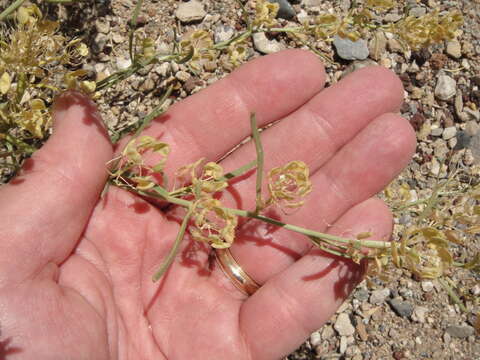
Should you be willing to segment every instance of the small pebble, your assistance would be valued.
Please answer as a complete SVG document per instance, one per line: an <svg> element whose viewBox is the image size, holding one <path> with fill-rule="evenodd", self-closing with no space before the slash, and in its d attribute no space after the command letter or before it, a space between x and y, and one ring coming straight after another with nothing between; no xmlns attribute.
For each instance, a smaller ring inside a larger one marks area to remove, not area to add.
<svg viewBox="0 0 480 360"><path fill-rule="evenodd" d="M310 344L314 347L315 347L321 344L321 336L319 332L317 331L313 333L312 333L309 340L310 340Z"/></svg>
<svg viewBox="0 0 480 360"><path fill-rule="evenodd" d="M431 129L431 135L434 136L441 136L443 133L444 129L440 128L435 128Z"/></svg>
<svg viewBox="0 0 480 360"><path fill-rule="evenodd" d="M394 298L396 299L393 299L388 302L394 312L399 316L407 318L411 317L414 308L412 304L408 302L402 300L398 298Z"/></svg>
<svg viewBox="0 0 480 360"><path fill-rule="evenodd" d="M255 49L264 54L270 54L275 53L284 49L284 45L275 40L269 40L263 32L259 32L261 33L257 33L253 34L253 41Z"/></svg>
<svg viewBox="0 0 480 360"><path fill-rule="evenodd" d="M183 82L185 82L190 79L191 75L187 72L183 71L178 71L175 75L175 77L179 80Z"/></svg>
<svg viewBox="0 0 480 360"><path fill-rule="evenodd" d="M340 341L340 346L339 350L341 354L344 354L346 350L348 345L347 342L347 337L345 336L341 336Z"/></svg>
<svg viewBox="0 0 480 360"><path fill-rule="evenodd" d="M412 320L419 323L424 323L425 321L426 314L428 313L428 309L426 307L418 306L414 308L412 315Z"/></svg>
<svg viewBox="0 0 480 360"><path fill-rule="evenodd" d="M455 126L451 126L453 127L449 127L445 128L442 134L442 138L445 140L448 140L456 136L457 130Z"/></svg>
<svg viewBox="0 0 480 360"><path fill-rule="evenodd" d="M383 288L385 289L375 290L373 291L370 297L370 303L378 305L379 304L383 303L390 295L390 290L387 288Z"/></svg>
<svg viewBox="0 0 480 360"><path fill-rule="evenodd" d="M426 292L431 292L434 288L434 284L430 281L422 281L421 286L423 291Z"/></svg>
<svg viewBox="0 0 480 360"><path fill-rule="evenodd" d="M367 41L360 39L354 42L346 38L342 38L336 35L333 42L337 53L340 58L347 60L362 60L366 59L369 55L369 51Z"/></svg>
<svg viewBox="0 0 480 360"><path fill-rule="evenodd" d="M116 61L116 65L118 70L124 70L128 68L132 65L132 62L130 58L126 59L127 58L118 57Z"/></svg>
<svg viewBox="0 0 480 360"><path fill-rule="evenodd" d="M367 300L369 296L367 290L363 288L358 288L354 293L354 298L362 302Z"/></svg>
<svg viewBox="0 0 480 360"><path fill-rule="evenodd" d="M446 75L440 75L437 81L437 84L435 88L435 95L438 99L443 100L447 100L455 96L456 92L456 81L452 78Z"/></svg>
<svg viewBox="0 0 480 360"><path fill-rule="evenodd" d="M331 338L335 335L335 333L332 327L327 325L323 327L321 335L322 339L327 340Z"/></svg>
<svg viewBox="0 0 480 360"><path fill-rule="evenodd" d="M200 21L206 16L206 12L204 8L203 4L196 0L192 0L187 2L181 2L178 6L177 10L175 12L175 16L183 23L189 23L193 22Z"/></svg>
<svg viewBox="0 0 480 360"><path fill-rule="evenodd" d="M446 53L450 56L456 59L458 59L462 56L461 49L461 45L459 41L457 40L453 40L448 42L447 41Z"/></svg>
<svg viewBox="0 0 480 360"><path fill-rule="evenodd" d="M335 330L337 331L340 336L346 336L353 335L355 331L355 330L347 313L342 313L340 314L339 314L336 321L334 325Z"/></svg>
<svg viewBox="0 0 480 360"><path fill-rule="evenodd" d="M452 337L463 339L464 339L474 334L474 329L473 327L468 325L463 326L455 325L451 325L453 326L449 326L446 330L446 334L447 333Z"/></svg>
<svg viewBox="0 0 480 360"><path fill-rule="evenodd" d="M215 43L218 43L230 40L233 36L235 33L235 29L227 25L220 25L215 28L214 33L214 39Z"/></svg>

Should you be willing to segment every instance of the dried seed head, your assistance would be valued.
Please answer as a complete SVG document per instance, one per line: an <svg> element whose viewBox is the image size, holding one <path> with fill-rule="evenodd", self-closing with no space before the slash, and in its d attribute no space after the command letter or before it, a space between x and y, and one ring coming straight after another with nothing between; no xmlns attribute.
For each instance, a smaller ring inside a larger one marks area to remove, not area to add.
<svg viewBox="0 0 480 360"><path fill-rule="evenodd" d="M190 232L193 238L198 241L206 242L215 248L226 248L230 247L234 240L235 236L235 229L238 223L238 218L223 207L220 201L208 196L203 196L194 203L195 210L193 215L195 228L191 229Z"/></svg>
<svg viewBox="0 0 480 360"><path fill-rule="evenodd" d="M272 3L268 1L264 0L257 0L255 8L255 17L253 21L253 25L259 27L264 27L269 28L273 27L277 25L276 17L279 9L279 3Z"/></svg>
<svg viewBox="0 0 480 360"><path fill-rule="evenodd" d="M268 187L271 198L270 202L275 203L283 207L292 208L296 208L302 206L304 202L304 197L310 193L312 189L312 185L309 178L309 170L307 165L301 161L293 161L282 167L278 167L271 170L268 175Z"/></svg>

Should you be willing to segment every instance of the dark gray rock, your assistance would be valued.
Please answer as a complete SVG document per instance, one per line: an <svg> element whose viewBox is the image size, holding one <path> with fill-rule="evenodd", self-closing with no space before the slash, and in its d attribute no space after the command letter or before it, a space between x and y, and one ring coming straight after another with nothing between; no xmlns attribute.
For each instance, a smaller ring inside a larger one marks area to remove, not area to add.
<svg viewBox="0 0 480 360"><path fill-rule="evenodd" d="M406 318L410 318L413 312L414 308L414 306L410 303L402 300L398 298L394 298L388 302L393 311L399 316Z"/></svg>
<svg viewBox="0 0 480 360"><path fill-rule="evenodd" d="M368 57L369 53L368 45L366 41L362 39L360 39L354 42L346 38L342 38L336 35L333 43L336 49L338 56L343 59L348 60L364 60Z"/></svg>
<svg viewBox="0 0 480 360"><path fill-rule="evenodd" d="M279 4L279 10L277 16L277 17L289 20L293 19L296 15L296 13L291 4L286 0L267 0L270 2Z"/></svg>

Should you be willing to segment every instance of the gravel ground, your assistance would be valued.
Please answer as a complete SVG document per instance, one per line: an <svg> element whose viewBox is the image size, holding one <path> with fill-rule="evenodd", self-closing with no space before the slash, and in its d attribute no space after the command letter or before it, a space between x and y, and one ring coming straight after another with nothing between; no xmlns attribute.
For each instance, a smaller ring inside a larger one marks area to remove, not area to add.
<svg viewBox="0 0 480 360"><path fill-rule="evenodd" d="M405 86L405 101L401 111L417 130L418 146L413 161L399 179L408 184L413 199L428 196L439 179L445 178L457 170L455 179L459 185L478 183L480 156L480 70L480 0L474 0L410 0L402 2L410 6L410 13L418 15L436 8L443 10L460 9L466 20L456 40L438 44L419 52L404 51L396 39L382 36L374 48L372 39L352 49L336 40L335 44L316 42L313 47L335 60L326 64L329 85L334 83L347 73L366 65L377 63L389 68L399 75ZM480 277L464 270L446 274L467 311L451 300L439 280L418 281L410 273L399 271L392 273L390 282L378 280L364 281L330 321L312 335L289 359L471 359L480 359L480 347L477 317L480 312ZM176 84L175 98L180 99L198 91L221 78L233 69L223 55L205 65L201 71L194 72L185 65L166 63L151 66L111 89L98 101L103 115L112 131L120 131L152 111L166 84ZM127 40L128 28L127 23L135 6L135 0L106 0L75 6L50 6L46 11L67 21L64 31L87 38L92 51L91 61L83 67L97 80L129 65ZM194 29L212 30L217 41L228 39L234 32L243 30L238 2L209 0L184 2L176 0L146 1L138 21L138 31L154 39L157 50L168 53L173 39ZM345 12L351 5L350 0L333 1L304 0L287 2L279 1L288 20L280 20L284 25L289 21L296 24L323 11ZM276 36L270 39L259 38L248 46L249 58L291 47L302 47L286 36ZM480 249L480 236L472 234L466 247L455 247L454 257L463 259ZM396 235L412 221L410 213L404 212L396 217ZM399 16L394 12L389 15L394 20Z"/></svg>

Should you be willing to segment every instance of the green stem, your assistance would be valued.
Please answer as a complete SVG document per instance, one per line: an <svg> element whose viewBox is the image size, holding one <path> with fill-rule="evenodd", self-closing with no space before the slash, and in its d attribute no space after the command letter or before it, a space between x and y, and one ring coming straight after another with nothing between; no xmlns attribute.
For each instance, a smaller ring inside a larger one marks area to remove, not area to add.
<svg viewBox="0 0 480 360"><path fill-rule="evenodd" d="M329 234L318 232L298 226L290 224L285 223L253 212L237 209L230 208L226 208L226 210L234 214L239 216L248 217L260 220L264 222L268 223L311 237L339 242L343 244L349 244L360 247L364 246L370 248L382 249L386 249L390 248L390 244L387 242L372 240L368 240L348 239L341 237Z"/></svg>
<svg viewBox="0 0 480 360"><path fill-rule="evenodd" d="M462 312L467 312L467 310L466 308L454 291L447 282L442 279L443 278L438 278L439 283L440 283L455 304L457 304Z"/></svg>
<svg viewBox="0 0 480 360"><path fill-rule="evenodd" d="M240 42L249 37L253 34L251 30L247 30L230 39L222 42L217 43L211 48L215 50L223 49L227 47L231 44L235 42Z"/></svg>
<svg viewBox="0 0 480 360"><path fill-rule="evenodd" d="M135 62L126 69L114 73L104 79L100 81L96 84L96 91L103 90L112 86L116 83L120 81L124 80L137 72L144 67L147 66L155 61L169 61L178 58L178 55L174 54L159 57L153 56L149 58L144 61Z"/></svg>
<svg viewBox="0 0 480 360"><path fill-rule="evenodd" d="M252 113L250 118L252 133L253 140L254 140L257 157L256 185L256 205L255 212L257 215L263 206L261 194L262 186L262 182L264 162L264 153L262 144L260 140L260 137L256 120L256 117L254 113Z"/></svg>
<svg viewBox="0 0 480 360"><path fill-rule="evenodd" d="M130 58L134 63L135 59L135 55L133 50L134 46L134 34L136 29L137 21L138 16L142 5L143 4L143 0L138 0L133 13L132 17L129 22L131 29L130 27L129 36L129 52Z"/></svg>
<svg viewBox="0 0 480 360"><path fill-rule="evenodd" d="M0 14L0 21L2 21L8 16L12 13L18 8L26 1L24 0L16 0L1 13Z"/></svg>
<svg viewBox="0 0 480 360"><path fill-rule="evenodd" d="M186 228L188 224L190 218L193 212L193 205L188 209L187 213L183 219L180 229L169 253L158 270L152 277L152 281L154 282L158 281L165 272L170 266L175 258L179 250L180 246L185 234Z"/></svg>
<svg viewBox="0 0 480 360"><path fill-rule="evenodd" d="M389 249L391 245L387 242L374 240L367 240L349 239L329 234L319 232L294 225L285 223L263 215L257 214L255 212L232 208L222 208L234 215L256 219L268 223L311 237L323 240L332 245L339 246L336 242L343 244L359 247L365 247L379 249ZM155 186L151 191L137 191L142 195L161 199L174 204L184 207L189 208L193 207L193 202L188 200L181 199L170 196L167 190L159 186Z"/></svg>
<svg viewBox="0 0 480 360"><path fill-rule="evenodd" d="M173 90L173 85L170 85L167 90L162 96L160 100L158 105L147 115L143 119L141 124L134 134L134 138L139 136L144 129L150 124L153 119L157 117L163 112L162 108L165 102L171 94Z"/></svg>
<svg viewBox="0 0 480 360"><path fill-rule="evenodd" d="M226 174L219 180L221 181L228 180L232 178L237 177L244 174L245 173L250 170L257 165L257 160L254 160L250 162L237 169Z"/></svg>

